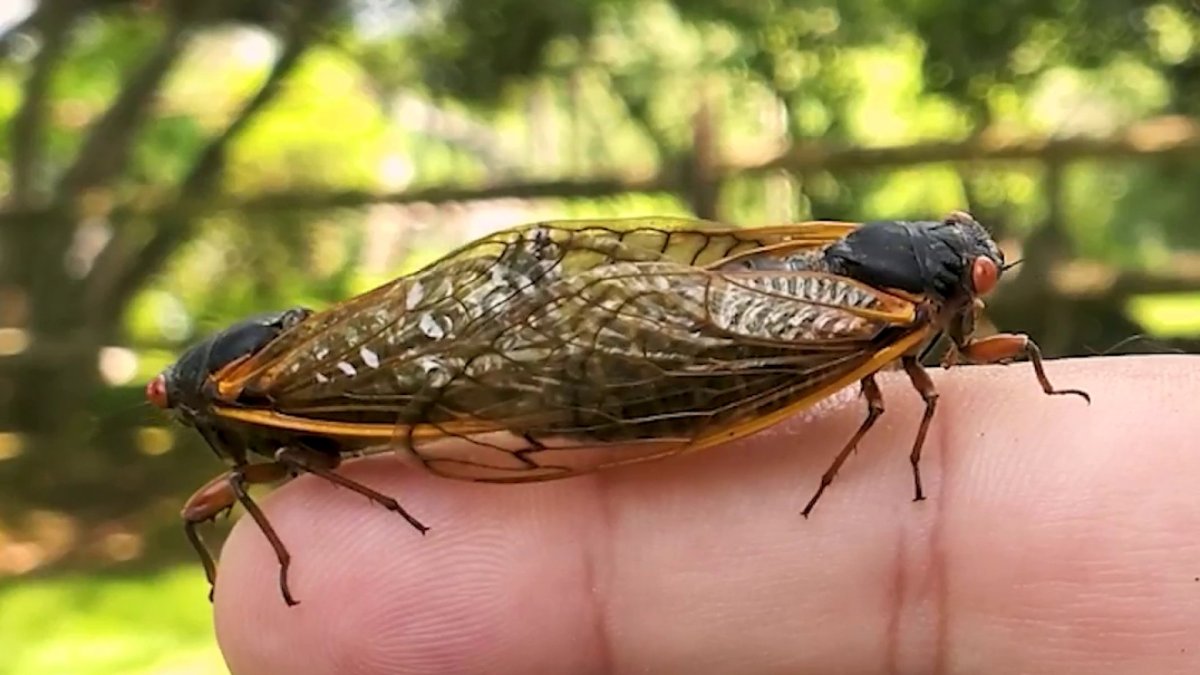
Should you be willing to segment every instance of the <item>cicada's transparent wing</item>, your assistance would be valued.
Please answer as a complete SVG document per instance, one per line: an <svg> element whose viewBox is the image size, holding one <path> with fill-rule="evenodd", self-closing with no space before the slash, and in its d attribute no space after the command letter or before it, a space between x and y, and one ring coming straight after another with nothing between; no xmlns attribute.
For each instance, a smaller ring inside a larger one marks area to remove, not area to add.
<svg viewBox="0 0 1200 675"><path fill-rule="evenodd" d="M401 278L313 316L249 358L231 364L213 377L221 399L236 400L245 388L258 391L277 390L276 380L302 373L315 373L363 356L368 365L373 361L370 351L362 354L363 345L379 337L393 345L408 345L420 332L435 340L445 339L446 328L461 329L464 324L486 321L500 307L521 296L595 268L622 262L670 262L715 269L754 268L752 260L790 256L789 269L803 268L810 261L806 256L853 230L858 224L820 221L776 227L737 229L710 222L675 218L640 218L636 219L546 222L503 231L466 245L415 274Z"/></svg>
<svg viewBox="0 0 1200 675"><path fill-rule="evenodd" d="M841 277L813 271L761 272L757 263L720 272L671 261L598 263L569 275L552 274L545 262L569 260L568 256L529 256L517 245L479 269L480 257L463 259L456 273L409 278L405 298L421 283L420 300L393 314L393 324L371 332L355 322L324 329L318 344L292 350L291 355L309 353L309 360L283 358L263 365L242 387L269 400L270 425L356 441L359 447L399 446L440 474L478 480L515 481L551 478L674 453L752 433L762 420L801 407L860 378L888 345L907 342L920 331L911 302ZM337 345L337 361L318 351Z"/></svg>
<svg viewBox="0 0 1200 675"><path fill-rule="evenodd" d="M502 482L515 482L565 476L695 450L751 434L849 385L893 360L928 336L908 302L832 276L814 273L743 278L656 265L631 267L627 277L607 268L602 279L584 279L530 318L561 317L561 322L530 322L551 327L536 337L525 328L508 330L506 350L540 343L546 351L499 372L505 382L534 382L542 386L523 400L548 414L542 427L521 426L522 434L500 434L513 458L498 472L496 462L482 462L476 439L454 438L412 448L434 471L453 477ZM490 417L503 416L520 394L495 398L491 407L473 408ZM502 457L502 448L491 447L492 458ZM764 314L762 302L773 306Z"/></svg>
<svg viewBox="0 0 1200 675"><path fill-rule="evenodd" d="M423 270L430 271L449 261L478 256L494 258L496 244L509 246L519 242L542 239L553 241L564 256L562 267L566 273L576 273L599 265L617 262L673 262L702 267L711 267L756 251L778 255L785 252L826 246L861 226L858 222L815 221L759 228L737 228L711 221L682 218L643 218L548 221L502 231L461 248Z"/></svg>

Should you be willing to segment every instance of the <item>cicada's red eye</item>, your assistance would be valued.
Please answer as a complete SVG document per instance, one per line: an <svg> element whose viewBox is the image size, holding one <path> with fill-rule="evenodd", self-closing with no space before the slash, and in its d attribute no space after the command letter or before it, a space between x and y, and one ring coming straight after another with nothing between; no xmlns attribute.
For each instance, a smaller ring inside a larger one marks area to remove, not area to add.
<svg viewBox="0 0 1200 675"><path fill-rule="evenodd" d="M160 374L146 384L146 398L151 404L159 408L165 409L169 408L169 402L165 374Z"/></svg>
<svg viewBox="0 0 1200 675"><path fill-rule="evenodd" d="M995 261L990 258L983 256L979 256L973 261L971 271L971 278L973 289L977 295L984 295L988 293L996 286L999 276L999 269Z"/></svg>

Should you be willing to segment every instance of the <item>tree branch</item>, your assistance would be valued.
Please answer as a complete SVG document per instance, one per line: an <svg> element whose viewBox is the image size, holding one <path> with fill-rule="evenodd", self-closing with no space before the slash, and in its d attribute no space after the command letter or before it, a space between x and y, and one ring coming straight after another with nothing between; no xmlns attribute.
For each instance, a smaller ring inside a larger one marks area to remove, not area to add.
<svg viewBox="0 0 1200 675"><path fill-rule="evenodd" d="M165 32L151 55L122 86L121 90L103 114L89 127L74 161L61 176L48 209L49 216L39 230L34 247L30 248L21 263L35 302L33 325L44 332L76 323L80 305L93 309L78 296L83 287L79 281L63 276L62 257L73 236L79 197L88 191L117 181L124 168L136 135L149 111L162 81L181 52L185 28L213 5L200 5L173 12L168 20Z"/></svg>
<svg viewBox="0 0 1200 675"><path fill-rule="evenodd" d="M479 186L438 186L386 193L351 190L322 192L296 190L262 194L242 199L223 200L205 205L188 203L186 208L207 211L215 206L217 210L231 210L240 213L274 213L284 211L354 208L376 204L402 204L463 202L510 198L524 199L577 198L605 197L627 193L677 192L682 186L677 180L631 174L627 176L615 176L596 178L506 182Z"/></svg>
<svg viewBox="0 0 1200 675"><path fill-rule="evenodd" d="M32 205L36 188L36 180L40 170L40 143L47 114L46 106L50 80L67 44L67 37L78 16L75 3L70 0L44 0L30 17L21 24L25 29L38 32L41 46L32 63L31 71L24 85L21 104L13 119L10 134L12 153L12 190L9 196L9 205L14 208L25 208Z"/></svg>
<svg viewBox="0 0 1200 675"><path fill-rule="evenodd" d="M1200 128L1193 120L1178 116L1165 116L1138 123L1108 137L1020 137L998 132L985 132L964 141L929 142L900 146L873 148L858 148L811 144L798 144L772 157L758 160L748 156L733 161L726 170L755 173L782 169L797 172L817 169L834 172L874 170L933 163L948 163L1012 161L1069 161L1083 159L1110 159L1173 154L1194 154L1200 151Z"/></svg>
<svg viewBox="0 0 1200 675"><path fill-rule="evenodd" d="M717 124L708 87L703 84L697 93L698 103L692 117L692 145L686 157L685 171L687 180L686 196L691 209L699 218L707 220L718 220L720 189L722 182L715 170L719 162L718 135Z"/></svg>
<svg viewBox="0 0 1200 675"><path fill-rule="evenodd" d="M190 24L183 16L176 14L168 21L165 33L149 58L125 84L115 100L104 113L89 129L74 163L61 178L58 198L60 202L69 201L85 191L111 181L120 175L128 157L135 135L146 115L163 80L182 51L184 31Z"/></svg>
<svg viewBox="0 0 1200 675"><path fill-rule="evenodd" d="M783 169L797 174L825 169L845 174L934 163L1040 161L1052 158L1061 162L1200 155L1200 125L1178 117L1162 117L1140 123L1105 138L1031 138L984 142L989 133L963 142L928 143L868 149L828 147L806 143L803 148L773 153L771 158L736 156L718 167L716 175L724 178L735 174L769 172ZM677 192L682 187L675 173L645 170L588 178L496 183L477 186L439 186L384 193L356 190L317 191L313 188L284 190L240 197L182 196L168 204L134 195L126 204L138 204L114 210L113 218L143 218L157 220L190 214L230 211L252 215L287 211L356 208L379 204L468 202L504 198L593 198L633 192ZM46 209L23 209L0 214L0 227L11 227L45 218Z"/></svg>
<svg viewBox="0 0 1200 675"><path fill-rule="evenodd" d="M179 187L177 204L206 202L219 190L229 148L248 125L279 93L283 82L293 71L303 55L311 45L315 28L330 8L328 4L317 0L311 0L297 9L288 26L280 53L260 88L244 105L222 132L210 141L202 151ZM130 264L121 264L128 248L116 237L102 254L88 280L89 291L96 299L94 306L101 308L98 316L113 320L134 293L159 270L176 248L191 237L198 211L186 208L172 208L158 218L156 231Z"/></svg>
<svg viewBox="0 0 1200 675"><path fill-rule="evenodd" d="M734 175L785 171L800 173L827 170L845 174L937 163L1040 161L1052 160L1062 162L1188 155L1200 155L1200 125L1184 118L1162 117L1137 124L1108 137L1086 138L1027 138L1002 141L989 133L961 142L924 143L878 148L839 148L806 143L764 159L760 153L736 155L714 169L714 177L723 179ZM461 202L508 198L593 198L632 192L676 192L682 187L676 171L656 172L648 168L610 176L542 181L493 183L479 186L441 186L386 193L350 190L319 192L311 188L279 191L243 197L187 199L156 207L150 199L136 202L146 206L127 213L157 219L179 211L194 212L233 211L252 214L286 211L355 208L384 203L391 204Z"/></svg>

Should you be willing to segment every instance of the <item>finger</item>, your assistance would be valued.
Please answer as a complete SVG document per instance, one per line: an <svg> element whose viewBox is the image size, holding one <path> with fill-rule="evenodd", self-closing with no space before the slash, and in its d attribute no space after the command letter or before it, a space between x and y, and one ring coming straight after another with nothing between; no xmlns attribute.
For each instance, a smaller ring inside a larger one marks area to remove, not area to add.
<svg viewBox="0 0 1200 675"><path fill-rule="evenodd" d="M1194 672L1200 650L1200 546L1193 542L1200 525L1200 455L1194 447L1200 363L1193 357L1066 360L1047 365L1056 386L1085 388L1094 402L1043 395L1025 364L932 373L942 396L922 464L928 500L914 504L907 457L922 405L901 375L880 377L887 411L806 522L797 515L821 473L864 414L859 405L847 405L814 419L791 421L745 442L685 457L570 480L519 486L469 484L417 475L387 457L348 465L341 471L397 498L434 530L423 538L394 515L312 477L302 477L272 495L263 506L293 554L292 587L302 604L288 609L279 597L274 556L250 520L239 521L223 552L216 597L217 634L233 673L842 672Z"/></svg>

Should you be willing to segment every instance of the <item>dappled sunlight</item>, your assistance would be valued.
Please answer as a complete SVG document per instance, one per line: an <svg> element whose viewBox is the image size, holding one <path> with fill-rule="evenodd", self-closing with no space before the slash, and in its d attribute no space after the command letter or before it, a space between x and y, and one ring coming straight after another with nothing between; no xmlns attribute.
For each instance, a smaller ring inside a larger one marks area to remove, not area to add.
<svg viewBox="0 0 1200 675"><path fill-rule="evenodd" d="M18 457L24 451L25 445L25 440L21 434L12 432L0 432L0 462Z"/></svg>
<svg viewBox="0 0 1200 675"><path fill-rule="evenodd" d="M8 328L0 328L0 356L14 356L23 352L28 348L30 340L28 332L22 329L10 327Z"/></svg>
<svg viewBox="0 0 1200 675"><path fill-rule="evenodd" d="M113 386L126 384L132 381L137 374L139 362L136 352L127 348L119 347L102 347L99 351L99 362L98 366L102 377L106 383Z"/></svg>
<svg viewBox="0 0 1200 675"><path fill-rule="evenodd" d="M80 520L61 512L35 510L23 514L18 521L10 524L0 523L0 581L6 576L21 576L42 570L70 556L75 561L105 567L115 563L126 563L141 558L145 551L145 540L143 529L135 519L108 520L85 526Z"/></svg>
<svg viewBox="0 0 1200 675"><path fill-rule="evenodd" d="M175 436L171 431L163 427L141 427L137 432L138 450L143 454L152 457L162 455L174 449L175 445Z"/></svg>
<svg viewBox="0 0 1200 675"><path fill-rule="evenodd" d="M130 561L140 557L143 551L143 538L139 532L133 530L129 524L115 522L101 525L93 534L94 542L93 547L98 558L117 563Z"/></svg>
<svg viewBox="0 0 1200 675"><path fill-rule="evenodd" d="M0 526L0 574L23 574L31 572L64 556L78 543L80 536L79 527L76 519L64 513L41 510L26 512L17 525L11 528Z"/></svg>

